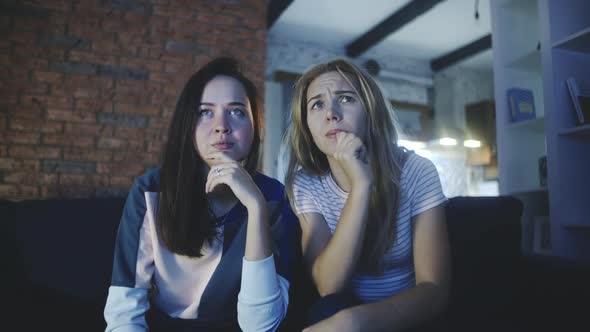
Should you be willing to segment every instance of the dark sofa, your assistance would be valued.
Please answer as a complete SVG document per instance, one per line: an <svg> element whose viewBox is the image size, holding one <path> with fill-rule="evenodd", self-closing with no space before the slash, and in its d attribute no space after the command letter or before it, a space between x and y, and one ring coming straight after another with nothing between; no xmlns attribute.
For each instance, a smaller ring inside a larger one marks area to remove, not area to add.
<svg viewBox="0 0 590 332"><path fill-rule="evenodd" d="M446 331L589 331L589 327L583 325L590 298L590 268L557 258L525 256L520 253L520 230L521 202L513 197L459 197L450 199L446 209L452 253L452 292L448 308L445 313L425 326L423 330ZM114 243L124 198L99 198L93 199L74 199L30 200L18 202L0 201L0 217L2 221L3 289L6 319L3 326L16 326L18 331L103 331L105 325L102 314L110 279ZM300 314L315 295L304 278L297 278L292 287L292 310L281 330L298 330L301 320Z"/></svg>

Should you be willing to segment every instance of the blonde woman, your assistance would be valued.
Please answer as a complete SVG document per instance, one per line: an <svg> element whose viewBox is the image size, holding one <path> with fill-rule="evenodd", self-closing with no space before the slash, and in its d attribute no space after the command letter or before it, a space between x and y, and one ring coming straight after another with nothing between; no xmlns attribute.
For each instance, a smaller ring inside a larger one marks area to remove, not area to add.
<svg viewBox="0 0 590 332"><path fill-rule="evenodd" d="M302 244L305 261L321 299L311 310L306 331L395 331L418 326L434 317L444 309L449 291L449 247L443 206L446 201L437 172L431 161L398 147L394 119L378 86L370 76L346 60L335 60L317 65L305 72L296 83L292 105L292 122L287 135L290 150L286 181L286 189L302 229Z"/></svg>

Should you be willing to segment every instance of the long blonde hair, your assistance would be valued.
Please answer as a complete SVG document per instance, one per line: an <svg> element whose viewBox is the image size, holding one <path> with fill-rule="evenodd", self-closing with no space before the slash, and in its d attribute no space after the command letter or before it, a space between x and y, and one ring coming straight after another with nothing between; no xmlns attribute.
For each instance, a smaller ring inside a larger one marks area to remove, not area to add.
<svg viewBox="0 0 590 332"><path fill-rule="evenodd" d="M363 243L363 247L359 261L359 267L366 272L379 273L383 270L383 256L393 245L397 233L396 222L400 201L400 183L401 171L405 156L403 150L397 146L398 135L393 114L376 82L365 72L346 60L339 59L315 65L296 80L291 107L291 123L285 137L285 142L289 148L289 162L286 174L286 188L291 204L294 205L293 183L297 172L300 168L307 173L318 175L324 175L330 170L327 158L315 144L307 124L307 90L312 81L322 74L330 72L339 72L356 91L367 114L366 133L366 145L374 178L374 187L371 193L369 215Z"/></svg>

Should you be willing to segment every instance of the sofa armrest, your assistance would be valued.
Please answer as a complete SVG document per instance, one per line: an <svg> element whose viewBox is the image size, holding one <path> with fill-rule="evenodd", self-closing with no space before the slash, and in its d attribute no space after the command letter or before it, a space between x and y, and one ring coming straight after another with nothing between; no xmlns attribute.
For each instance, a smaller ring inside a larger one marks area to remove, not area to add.
<svg viewBox="0 0 590 332"><path fill-rule="evenodd" d="M521 292L520 311L531 324L531 328L544 331L554 330L573 331L583 330L583 318L586 317L588 301L590 297L590 266L559 257L531 255L522 257L522 267L520 283Z"/></svg>

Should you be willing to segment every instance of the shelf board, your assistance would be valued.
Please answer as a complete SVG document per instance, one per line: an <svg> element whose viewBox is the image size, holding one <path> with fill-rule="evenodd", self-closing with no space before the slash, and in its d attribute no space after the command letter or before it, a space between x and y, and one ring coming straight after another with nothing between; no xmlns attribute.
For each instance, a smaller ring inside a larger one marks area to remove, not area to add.
<svg viewBox="0 0 590 332"><path fill-rule="evenodd" d="M544 130L544 117L538 117L538 118L527 120L525 120L513 123L508 124L507 127L509 129L529 129L534 131L543 132Z"/></svg>
<svg viewBox="0 0 590 332"><path fill-rule="evenodd" d="M590 219L586 218L587 219L581 218L572 218L574 219L564 220L561 224L562 226L569 229L582 229L590 231Z"/></svg>
<svg viewBox="0 0 590 332"><path fill-rule="evenodd" d="M577 137L575 136L582 137L590 137L590 124L586 124L588 125L582 125L560 131L559 134L560 136L564 136Z"/></svg>
<svg viewBox="0 0 590 332"><path fill-rule="evenodd" d="M547 193L548 191L546 187L539 187L537 188L532 188L519 190L511 191L508 193L511 195L527 195L543 193Z"/></svg>
<svg viewBox="0 0 590 332"><path fill-rule="evenodd" d="M586 53L590 53L590 27L582 30L568 36L557 42L553 44L553 48L568 50L578 52Z"/></svg>
<svg viewBox="0 0 590 332"><path fill-rule="evenodd" d="M537 13L537 6L536 2L532 1L513 0L509 0L501 4L501 8L502 7L507 10L512 11L516 11L526 15L533 15L533 13Z"/></svg>
<svg viewBox="0 0 590 332"><path fill-rule="evenodd" d="M541 54L540 50L531 49L526 52L522 54L520 54L509 60L505 64L506 66L511 68L529 71L536 71L541 72Z"/></svg>

